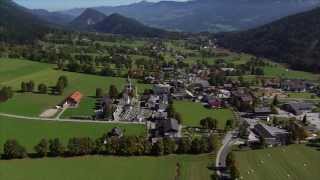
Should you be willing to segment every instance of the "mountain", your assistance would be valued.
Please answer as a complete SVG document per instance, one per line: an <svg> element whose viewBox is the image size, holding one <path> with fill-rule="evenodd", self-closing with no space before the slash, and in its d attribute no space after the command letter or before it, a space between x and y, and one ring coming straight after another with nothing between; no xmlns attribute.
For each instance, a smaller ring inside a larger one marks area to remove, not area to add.
<svg viewBox="0 0 320 180"><path fill-rule="evenodd" d="M320 0L192 0L184 2L164 1L155 3L144 1L128 5L118 6L113 7L107 6L95 7L95 9L107 15L118 13L128 17L136 19L146 25L169 30L192 32L208 31L213 32L243 30L259 26L279 19L283 17L311 9L320 4ZM61 12L62 13L74 16L80 15L85 9L79 8Z"/></svg>
<svg viewBox="0 0 320 180"><path fill-rule="evenodd" d="M280 62L288 63L292 68L302 70L307 70L315 72L320 72L320 61L319 63L320 55L320 8L317 8L310 11L286 17L282 19L255 29L234 33L224 33L216 36L219 45L225 47L230 48L237 51L246 52L273 59L274 60Z"/></svg>
<svg viewBox="0 0 320 180"><path fill-rule="evenodd" d="M73 20L69 25L71 27L77 29L85 29L89 26L95 25L96 24L104 20L107 16L100 12L96 10L89 8L88 8L78 17Z"/></svg>
<svg viewBox="0 0 320 180"><path fill-rule="evenodd" d="M46 31L48 31L47 23L46 23L37 17L30 13L28 9L22 7L10 0L1 0L0 3L0 41L11 42L29 42L39 38L44 35Z"/></svg>
<svg viewBox="0 0 320 180"><path fill-rule="evenodd" d="M170 35L170 34L174 35L174 33L171 33L160 29L154 28L149 27L133 19L125 17L119 14L112 14L100 22L96 24L89 26L88 29L94 31L102 33L118 34L123 35L141 37L165 37Z"/></svg>
<svg viewBox="0 0 320 180"><path fill-rule="evenodd" d="M74 18L73 16L57 12L50 12L46 10L42 9L32 9L34 10L30 10L30 12L39 18L45 21L53 24L62 25L66 25L71 22Z"/></svg>

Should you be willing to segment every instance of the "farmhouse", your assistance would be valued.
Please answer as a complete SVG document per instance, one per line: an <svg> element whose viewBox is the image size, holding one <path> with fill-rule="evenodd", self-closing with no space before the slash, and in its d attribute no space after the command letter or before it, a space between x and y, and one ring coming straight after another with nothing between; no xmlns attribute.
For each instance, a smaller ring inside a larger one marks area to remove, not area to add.
<svg viewBox="0 0 320 180"><path fill-rule="evenodd" d="M237 90L232 92L231 103L235 106L241 111L246 111L250 110L252 103L253 105L254 97L249 92L244 89L239 89Z"/></svg>
<svg viewBox="0 0 320 180"><path fill-rule="evenodd" d="M289 133L285 130L275 127L268 126L264 124L260 123L257 123L252 130L255 134L264 139L266 144L269 146L285 145L288 144L289 140Z"/></svg>
<svg viewBox="0 0 320 180"><path fill-rule="evenodd" d="M156 122L155 136L158 137L168 137L175 138L180 137L180 126L177 120L175 119L169 118L171 119L166 119L158 120L157 124Z"/></svg>
<svg viewBox="0 0 320 180"><path fill-rule="evenodd" d="M305 92L307 89L307 83L303 80L285 80L281 82L281 89L285 90L283 91L299 92Z"/></svg>
<svg viewBox="0 0 320 180"><path fill-rule="evenodd" d="M73 93L66 99L65 104L66 105L70 107L77 107L79 104L83 96L79 91L76 91Z"/></svg>

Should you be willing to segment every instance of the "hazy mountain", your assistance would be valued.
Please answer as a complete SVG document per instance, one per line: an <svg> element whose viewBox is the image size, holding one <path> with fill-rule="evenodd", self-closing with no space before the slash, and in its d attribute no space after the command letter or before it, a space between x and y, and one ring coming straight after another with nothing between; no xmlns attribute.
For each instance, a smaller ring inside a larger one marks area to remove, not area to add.
<svg viewBox="0 0 320 180"><path fill-rule="evenodd" d="M143 1L139 3L135 3L130 5L111 7L105 6L93 8L107 15L114 13L119 13L125 16L133 18L147 25L172 30L197 32L202 31L209 31L214 32L236 30L243 30L265 24L286 16L307 10L309 10L319 5L320 0L193 0L185 2L165 1L154 3ZM79 15L85 10L80 8L81 9L74 9L62 12L62 13L75 16Z"/></svg>
<svg viewBox="0 0 320 180"><path fill-rule="evenodd" d="M73 20L69 25L71 27L77 29L85 29L89 26L95 25L96 24L104 20L107 16L100 12L96 10L92 9L88 8L90 9L87 9L78 17Z"/></svg>
<svg viewBox="0 0 320 180"><path fill-rule="evenodd" d="M318 72L320 72L320 61L319 63L320 55L320 8L315 9L310 11L287 17L267 25L254 29L236 33L227 33L217 36L219 44L222 46L238 51L246 52L270 58L280 62L284 62L290 64L292 68L296 69L307 70Z"/></svg>
<svg viewBox="0 0 320 180"><path fill-rule="evenodd" d="M74 18L73 16L57 12L50 12L46 10L42 9L33 9L35 10L30 10L32 14L36 15L37 16L43 20L53 24L61 25L65 25L71 22Z"/></svg>
<svg viewBox="0 0 320 180"><path fill-rule="evenodd" d="M170 33L160 29L148 27L137 21L133 19L125 17L119 14L112 14L100 22L96 24L92 25L88 27L89 30L98 32L103 33L119 34L124 35L130 36L145 37L164 37L170 34Z"/></svg>
<svg viewBox="0 0 320 180"><path fill-rule="evenodd" d="M40 37L49 29L45 26L49 25L43 21L29 12L29 10L18 5L10 0L1 0L0 3L0 41L15 42L24 42L31 41Z"/></svg>

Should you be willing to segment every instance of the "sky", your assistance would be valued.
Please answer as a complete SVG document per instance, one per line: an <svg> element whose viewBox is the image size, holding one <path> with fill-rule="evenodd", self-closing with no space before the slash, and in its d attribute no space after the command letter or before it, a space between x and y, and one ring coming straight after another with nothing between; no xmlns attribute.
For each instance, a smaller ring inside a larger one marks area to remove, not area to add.
<svg viewBox="0 0 320 180"><path fill-rule="evenodd" d="M74 8L84 7L105 6L112 6L128 4L138 2L142 0L13 0L16 2L21 5L31 9L46 9L52 11L58 10L62 10ZM147 0L151 2L156 2L161 0ZM187 1L185 0L174 0L177 1Z"/></svg>

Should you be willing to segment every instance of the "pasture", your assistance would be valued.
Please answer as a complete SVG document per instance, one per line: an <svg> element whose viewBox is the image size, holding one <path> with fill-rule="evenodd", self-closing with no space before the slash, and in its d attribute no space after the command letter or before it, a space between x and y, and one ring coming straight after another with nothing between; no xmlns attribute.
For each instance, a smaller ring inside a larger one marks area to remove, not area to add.
<svg viewBox="0 0 320 180"><path fill-rule="evenodd" d="M120 92L126 82L126 78L110 77L106 77L61 71L55 70L53 65L45 64L23 60L11 59L0 59L0 67L5 67L0 69L0 86L11 86L14 90L19 91L20 87L22 81L28 81L32 80L36 83L36 88L39 83L44 83L49 86L54 86L56 83L59 76L63 75L67 76L70 85L64 90L64 94L60 96L52 95L47 94L43 95L35 93L16 93L14 97L8 101L0 104L0 112L22 115L33 116L37 116L49 107L53 107L62 101L70 94L74 91L80 91L85 96L94 96L96 88L102 88L107 91L110 85L115 85ZM149 85L140 84L136 84L141 93L145 88L149 88ZM6 77L2 77L3 74Z"/></svg>
<svg viewBox="0 0 320 180"><path fill-rule="evenodd" d="M201 103L197 103L189 101L176 101L175 100L174 105L175 110L181 114L183 122L183 125L190 126L200 126L200 120L207 117L211 117L218 120L218 127L223 129L225 126L227 120L235 118L233 117L233 113L231 110L227 109L208 109L204 107Z"/></svg>
<svg viewBox="0 0 320 180"><path fill-rule="evenodd" d="M274 66L268 66L264 67L264 72L265 76L279 77L284 78L293 79L297 79L314 80L318 80L320 76L309 72L297 71L285 68L284 66L278 64L274 64Z"/></svg>
<svg viewBox="0 0 320 180"><path fill-rule="evenodd" d="M320 175L319 167L320 165L320 160L319 151L305 146L306 145L293 145L286 147L282 147L260 150L253 150L235 153L237 162L240 169L240 173L244 180L282 180L286 179L299 180L305 179L306 180L315 180L319 179Z"/></svg>
<svg viewBox="0 0 320 180"><path fill-rule="evenodd" d="M29 152L33 151L33 147L43 138L59 138L65 143L67 143L69 138L74 137L86 137L97 138L104 134L110 131L113 127L118 127L122 129L126 135L145 135L146 131L144 125L136 125L132 124L128 125L122 124L110 124L84 123L70 122L48 121L33 120L17 119L10 118L0 117L0 144L1 148L0 152L2 152L2 146L6 140L11 139L15 139L19 141L22 145L26 147Z"/></svg>
<svg viewBox="0 0 320 180"><path fill-rule="evenodd" d="M107 179L114 180L122 180L126 179L135 180L174 180L176 175L176 164L179 162L181 166L180 172L181 174L179 179L188 180L211 180L210 175L212 172L206 167L214 160L210 160L209 155L198 155L200 156L184 155L179 156L173 155L168 156L158 157L125 157L103 156L91 156L72 158L50 158L34 160L34 159L15 160L7 161L0 161L0 173L2 179L19 180L31 179L34 180L86 180L103 180Z"/></svg>

